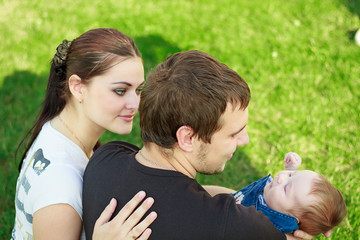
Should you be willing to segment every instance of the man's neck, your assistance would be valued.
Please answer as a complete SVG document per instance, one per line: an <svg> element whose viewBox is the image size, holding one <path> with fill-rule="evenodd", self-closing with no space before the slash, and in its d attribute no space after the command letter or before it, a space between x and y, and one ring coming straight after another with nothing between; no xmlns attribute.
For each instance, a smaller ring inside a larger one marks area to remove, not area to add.
<svg viewBox="0 0 360 240"><path fill-rule="evenodd" d="M196 171L191 164L187 159L186 154L181 151L175 147L172 149L165 149L155 144L151 143L147 143L139 152L136 156L137 161L143 165L153 168L175 171L180 172L187 176L194 179L196 175Z"/></svg>

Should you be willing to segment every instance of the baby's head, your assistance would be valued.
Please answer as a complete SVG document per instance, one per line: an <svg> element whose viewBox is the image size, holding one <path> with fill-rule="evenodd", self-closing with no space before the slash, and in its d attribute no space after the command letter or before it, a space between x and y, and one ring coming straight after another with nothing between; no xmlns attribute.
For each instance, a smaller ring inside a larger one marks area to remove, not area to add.
<svg viewBox="0 0 360 240"><path fill-rule="evenodd" d="M267 184L264 190L264 198L267 205L271 208L279 212L296 217L298 220L300 229L314 236L327 231L333 228L339 224L347 214L345 203L340 192L323 176L315 172L306 170L302 171L289 171L285 170L276 175L271 183Z"/></svg>

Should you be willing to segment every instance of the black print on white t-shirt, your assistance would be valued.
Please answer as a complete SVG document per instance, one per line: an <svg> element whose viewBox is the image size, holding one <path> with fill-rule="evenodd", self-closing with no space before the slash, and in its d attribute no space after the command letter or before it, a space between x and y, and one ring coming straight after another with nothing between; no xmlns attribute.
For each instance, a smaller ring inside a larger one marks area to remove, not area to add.
<svg viewBox="0 0 360 240"><path fill-rule="evenodd" d="M38 149L34 154L33 158L34 158L33 168L37 175L39 175L50 165L50 161L44 157L42 149Z"/></svg>

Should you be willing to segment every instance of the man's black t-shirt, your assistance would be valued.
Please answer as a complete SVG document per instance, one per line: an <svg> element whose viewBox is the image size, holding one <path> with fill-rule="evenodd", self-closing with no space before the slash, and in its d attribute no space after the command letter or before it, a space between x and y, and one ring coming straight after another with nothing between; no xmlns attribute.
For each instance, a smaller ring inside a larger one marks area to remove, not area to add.
<svg viewBox="0 0 360 240"><path fill-rule="evenodd" d="M113 197L117 199L118 203L115 215L138 191L143 190L156 201L150 210L158 212L158 217L150 227L153 231L149 239L196 240L244 239L248 240L273 239L279 240L286 239L285 235L275 228L267 218L252 207L245 207L235 204L234 198L227 194L221 194L211 197L194 179L190 178L179 172L150 168L141 164L135 159L135 155L139 149L135 146L124 142L111 142L103 146L96 151L90 161L85 171L84 178L83 201L83 221L87 239L91 239L95 222Z"/></svg>

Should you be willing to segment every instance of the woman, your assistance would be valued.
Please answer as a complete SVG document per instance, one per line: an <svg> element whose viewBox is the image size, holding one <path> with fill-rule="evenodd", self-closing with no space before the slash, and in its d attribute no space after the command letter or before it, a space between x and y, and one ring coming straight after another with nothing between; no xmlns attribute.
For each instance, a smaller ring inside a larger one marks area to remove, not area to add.
<svg viewBox="0 0 360 240"><path fill-rule="evenodd" d="M132 39L124 34L114 29L96 29L86 32L71 42L65 40L58 46L57 51L52 61L47 89L41 112L33 127L29 132L30 140L26 147L19 167L20 173L18 180L15 200L16 210L16 216L12 239L20 239L31 236L36 239L85 239L82 229L82 176L89 159L94 151L99 145L98 139L107 130L120 134L129 134L132 128L132 122L139 105L139 96L144 84L144 74L143 65L140 53ZM140 192L112 221L107 223L116 206L116 201L112 200L98 220L94 230L94 239L111 239L116 236L120 239L147 239L152 231L147 228L156 217L156 213L152 213L135 227L141 218L150 207L154 200L149 197L134 214L127 218L141 200L145 198L145 192Z"/></svg>

